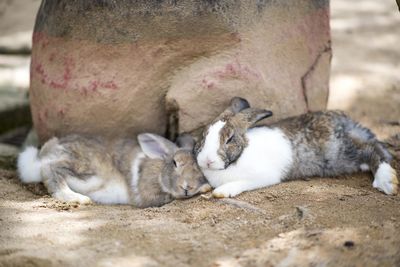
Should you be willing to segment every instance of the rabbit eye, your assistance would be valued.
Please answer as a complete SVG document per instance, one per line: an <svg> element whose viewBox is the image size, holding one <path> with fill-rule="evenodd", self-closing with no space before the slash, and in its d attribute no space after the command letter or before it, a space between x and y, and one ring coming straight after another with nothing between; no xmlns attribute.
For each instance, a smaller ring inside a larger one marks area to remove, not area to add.
<svg viewBox="0 0 400 267"><path fill-rule="evenodd" d="M230 136L228 140L227 139L226 144L228 144L232 142L234 135Z"/></svg>
<svg viewBox="0 0 400 267"><path fill-rule="evenodd" d="M177 166L177 164L175 160L173 160L173 163L176 168Z"/></svg>

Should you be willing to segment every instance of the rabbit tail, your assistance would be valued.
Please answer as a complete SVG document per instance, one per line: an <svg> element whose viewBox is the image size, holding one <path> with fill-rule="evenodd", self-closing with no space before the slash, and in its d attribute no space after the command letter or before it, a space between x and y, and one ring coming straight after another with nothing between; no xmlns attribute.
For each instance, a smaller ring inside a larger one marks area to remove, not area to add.
<svg viewBox="0 0 400 267"><path fill-rule="evenodd" d="M19 176L20 178L23 183L38 183L42 181L41 172L41 162L39 158L38 157L39 150L37 148L33 147L28 147L18 156L17 165Z"/></svg>

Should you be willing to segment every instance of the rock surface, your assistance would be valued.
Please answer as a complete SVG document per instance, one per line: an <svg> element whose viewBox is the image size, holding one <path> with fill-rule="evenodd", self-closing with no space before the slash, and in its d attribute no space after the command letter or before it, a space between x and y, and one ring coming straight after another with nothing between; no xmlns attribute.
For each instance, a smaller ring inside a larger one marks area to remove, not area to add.
<svg viewBox="0 0 400 267"><path fill-rule="evenodd" d="M253 105L267 107L275 110L276 119L326 107L330 61L329 5L327 0L299 1L187 1L183 2L157 1L134 2L128 1L64 1L43 1L37 20L33 40L31 75L31 105L34 123L42 142L53 135L63 135L73 132L77 132L110 136L129 136L138 132L149 131L174 137L178 132L192 131L204 125L224 108L231 97L236 95L248 98Z"/></svg>

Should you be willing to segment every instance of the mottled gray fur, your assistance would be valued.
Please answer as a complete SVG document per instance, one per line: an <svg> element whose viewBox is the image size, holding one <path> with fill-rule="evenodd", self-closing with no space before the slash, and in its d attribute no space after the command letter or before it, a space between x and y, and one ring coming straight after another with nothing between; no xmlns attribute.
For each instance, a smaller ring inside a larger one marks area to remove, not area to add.
<svg viewBox="0 0 400 267"><path fill-rule="evenodd" d="M59 139L54 138L45 143L39 153L39 160L48 162L42 164L41 171L42 180L51 195L55 195L62 191L72 192L67 182L67 178L72 178L84 181L94 176L100 177L105 181L125 184L128 188L132 188L132 163L139 153L143 153L135 139L110 140L98 137L87 137L80 135L70 135ZM200 192L204 192L211 189L200 170L193 156L193 140L186 135L179 141L182 147L178 149L174 144L160 137L166 146L170 146L171 153L163 158L156 158L144 157L139 166L139 177L137 187L128 191L130 195L130 203L138 207L160 206L178 198L188 198ZM102 188L94 187L93 192Z"/></svg>
<svg viewBox="0 0 400 267"><path fill-rule="evenodd" d="M390 164L391 156L382 143L378 141L373 133L368 129L356 122L340 111L328 111L324 112L320 111L301 115L283 120L267 126L272 128L276 127L282 130L288 138L292 145L294 155L294 159L292 167L286 176L286 179L292 179L316 176L335 176L353 173L360 171L361 164L368 164L372 172L375 173L380 163L385 162Z"/></svg>
<svg viewBox="0 0 400 267"><path fill-rule="evenodd" d="M263 109L251 108L247 100L239 97L233 97L230 106L203 130L203 138L196 144L195 151L196 155L203 149L205 136L207 136L209 126L219 120L226 122L219 134L220 138L220 145L218 149L218 154L225 163L225 168L235 163L247 145L248 141L246 135L248 128L260 127L279 128L286 136L290 142L294 153L292 166L286 173L284 179L286 180L317 176L323 177L328 176L335 176L359 172L361 164L367 164L374 175L380 163L385 162L390 164L392 158L383 143L379 142L373 133L368 129L355 122L342 111L325 111L313 112L285 119L275 123L255 126L256 123L272 115L271 111Z"/></svg>

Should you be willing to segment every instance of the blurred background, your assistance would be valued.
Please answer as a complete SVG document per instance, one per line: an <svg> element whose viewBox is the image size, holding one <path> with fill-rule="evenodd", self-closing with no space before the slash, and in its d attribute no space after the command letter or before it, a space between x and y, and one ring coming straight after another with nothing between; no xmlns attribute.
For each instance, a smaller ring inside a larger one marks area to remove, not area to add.
<svg viewBox="0 0 400 267"><path fill-rule="evenodd" d="M380 1L372 0L331 0L331 28L333 53L330 86L329 109L342 109L346 111L354 118L373 129L382 138L386 138L400 132L400 15L395 0ZM29 85L29 72L31 41L31 37L36 13L41 1L37 0L0 0L0 155L4 164L18 152L17 146L22 144L31 126L27 94Z"/></svg>
<svg viewBox="0 0 400 267"><path fill-rule="evenodd" d="M373 128L382 139L399 132L400 110L400 14L395 1L355 0L357 1L331 0L331 28L333 52L330 86L330 95L328 109L342 109L348 111L352 117Z"/></svg>

